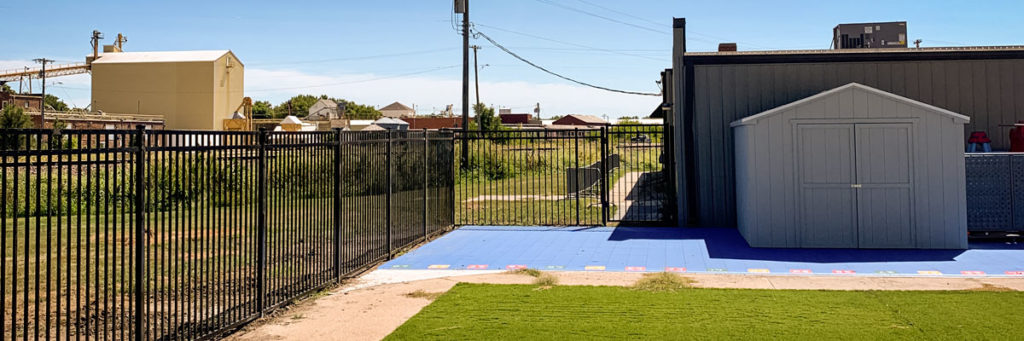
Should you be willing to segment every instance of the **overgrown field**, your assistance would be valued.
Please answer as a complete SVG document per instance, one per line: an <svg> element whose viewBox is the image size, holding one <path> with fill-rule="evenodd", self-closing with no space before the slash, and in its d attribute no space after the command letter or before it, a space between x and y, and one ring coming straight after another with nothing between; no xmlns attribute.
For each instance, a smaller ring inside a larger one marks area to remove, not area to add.
<svg viewBox="0 0 1024 341"><path fill-rule="evenodd" d="M579 198L568 190L567 170L577 167L585 167L601 160L601 138L588 137L577 140L571 139L513 139L471 140L469 144L469 167L456 169L456 223L470 225L596 225L601 224L600 183L583 191ZM613 135L609 138L608 153L620 156L619 167L610 170L608 182L611 195L625 196L631 188L619 188L615 186L623 176L633 173L655 173L663 170L660 134L638 134L651 137L650 142L634 143L629 139L635 135ZM455 145L456 167L460 167L462 144L457 140ZM612 205L610 213L622 208Z"/></svg>

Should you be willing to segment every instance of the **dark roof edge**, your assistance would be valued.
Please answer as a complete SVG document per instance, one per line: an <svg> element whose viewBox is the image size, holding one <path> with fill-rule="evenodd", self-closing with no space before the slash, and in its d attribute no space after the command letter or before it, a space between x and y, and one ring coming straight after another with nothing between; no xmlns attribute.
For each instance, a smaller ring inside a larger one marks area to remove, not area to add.
<svg viewBox="0 0 1024 341"><path fill-rule="evenodd" d="M684 63L688 65L731 64L756 64L789 63L843 62L911 61L971 60L1014 59L1024 59L1024 50L995 50L991 51L977 50L975 51L959 51L925 52L918 53L898 52L851 53L765 54L738 54L726 55L722 54L690 55L684 56Z"/></svg>

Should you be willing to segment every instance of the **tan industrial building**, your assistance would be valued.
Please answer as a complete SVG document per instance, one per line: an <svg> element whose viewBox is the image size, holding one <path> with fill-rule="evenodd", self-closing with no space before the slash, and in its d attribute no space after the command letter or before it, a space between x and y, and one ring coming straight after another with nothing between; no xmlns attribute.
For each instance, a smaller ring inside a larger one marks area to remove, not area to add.
<svg viewBox="0 0 1024 341"><path fill-rule="evenodd" d="M164 117L166 129L189 129L220 130L223 126L223 120L229 118L243 102L244 80L244 66L232 52L227 50L206 51L130 52L106 52L92 63L92 111L119 114L154 115Z"/></svg>

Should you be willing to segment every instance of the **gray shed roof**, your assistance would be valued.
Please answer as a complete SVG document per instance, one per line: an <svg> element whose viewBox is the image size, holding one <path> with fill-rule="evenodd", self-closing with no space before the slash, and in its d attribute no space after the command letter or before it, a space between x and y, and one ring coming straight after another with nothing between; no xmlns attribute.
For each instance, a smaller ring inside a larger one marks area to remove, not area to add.
<svg viewBox="0 0 1024 341"><path fill-rule="evenodd" d="M804 103L816 100L825 97L835 95L841 92L856 88L866 91L873 94L927 109L932 112L948 116L953 119L962 123L966 123L970 121L969 117L935 106L890 93L857 83L850 83L845 85L781 106L750 116L734 121L729 126L734 127L744 125L754 124L759 120L785 111L792 108L799 106Z"/></svg>

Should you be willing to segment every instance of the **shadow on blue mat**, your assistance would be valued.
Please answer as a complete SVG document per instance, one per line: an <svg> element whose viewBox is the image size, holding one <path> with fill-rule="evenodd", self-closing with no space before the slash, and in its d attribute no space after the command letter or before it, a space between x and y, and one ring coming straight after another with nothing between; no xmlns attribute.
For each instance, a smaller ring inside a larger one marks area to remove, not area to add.
<svg viewBox="0 0 1024 341"><path fill-rule="evenodd" d="M877 249L807 249L785 248L751 248L735 228L658 228L618 227L611 234L608 240L615 241L638 240L695 240L705 242L709 258L824 263L891 262L934 261L949 261L962 254L966 250ZM1024 245L999 243L970 243L970 249L1024 249Z"/></svg>

